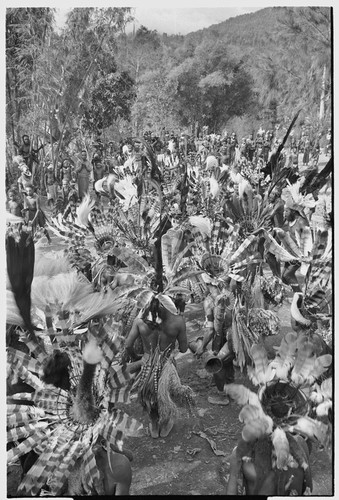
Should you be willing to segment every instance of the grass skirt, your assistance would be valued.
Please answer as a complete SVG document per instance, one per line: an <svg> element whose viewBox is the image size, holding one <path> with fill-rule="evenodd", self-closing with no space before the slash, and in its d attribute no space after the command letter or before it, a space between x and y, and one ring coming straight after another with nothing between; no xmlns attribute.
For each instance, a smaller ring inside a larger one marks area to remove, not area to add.
<svg viewBox="0 0 339 500"><path fill-rule="evenodd" d="M132 392L138 392L140 402L150 416L158 416L160 426L165 424L177 418L180 412L180 407L192 412L194 404L194 394L192 389L186 385L182 385L176 368L174 359L170 354L169 350L161 352L158 346L153 353L146 359L144 364L137 377L132 388Z"/></svg>

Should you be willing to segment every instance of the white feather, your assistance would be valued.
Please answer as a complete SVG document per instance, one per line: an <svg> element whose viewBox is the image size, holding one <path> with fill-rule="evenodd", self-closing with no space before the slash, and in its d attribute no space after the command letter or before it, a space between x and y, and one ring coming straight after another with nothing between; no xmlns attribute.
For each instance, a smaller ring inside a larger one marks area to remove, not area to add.
<svg viewBox="0 0 339 500"><path fill-rule="evenodd" d="M212 227L211 220L206 217L198 215L196 216L190 216L189 218L189 222L192 226L198 228L201 233L201 234L205 235L209 238L211 237L211 233Z"/></svg>
<svg viewBox="0 0 339 500"><path fill-rule="evenodd" d="M232 383L233 384L225 384L224 389L225 393L233 399L234 399L236 403L240 405L244 405L249 404L261 408L261 403L257 394L252 391L244 386L240 384L236 384Z"/></svg>
<svg viewBox="0 0 339 500"><path fill-rule="evenodd" d="M319 421L310 418L305 416L306 417L300 417L295 425L288 428L289 432L299 432L305 435L311 439L315 438L321 443L325 442L328 426Z"/></svg>
<svg viewBox="0 0 339 500"><path fill-rule="evenodd" d="M289 456L289 443L285 431L278 427L273 431L272 438L272 442L277 459L277 469L286 469Z"/></svg>
<svg viewBox="0 0 339 500"><path fill-rule="evenodd" d="M213 200L214 199L218 196L218 195L220 192L220 190L218 182L213 175L210 178L210 192Z"/></svg>
<svg viewBox="0 0 339 500"><path fill-rule="evenodd" d="M77 209L77 217L76 222L79 226L83 226L87 227L88 225L89 219L89 215L91 211L95 204L95 200L91 200L90 195L86 194L81 202L80 206Z"/></svg>
<svg viewBox="0 0 339 500"><path fill-rule="evenodd" d="M123 179L116 182L114 187L115 191L119 193L124 199L119 201L123 206L123 210L129 210L127 209L138 201L137 192L137 186L133 183L133 179L130 175L126 175Z"/></svg>
<svg viewBox="0 0 339 500"><path fill-rule="evenodd" d="M328 411L332 408L332 401L326 400L318 405L316 409L316 412L317 416L321 417L322 416L326 416L328 415Z"/></svg>
<svg viewBox="0 0 339 500"><path fill-rule="evenodd" d="M94 338L92 336L89 341L85 346L83 352L83 359L89 364L96 364L100 362L103 358L103 353L101 349Z"/></svg>

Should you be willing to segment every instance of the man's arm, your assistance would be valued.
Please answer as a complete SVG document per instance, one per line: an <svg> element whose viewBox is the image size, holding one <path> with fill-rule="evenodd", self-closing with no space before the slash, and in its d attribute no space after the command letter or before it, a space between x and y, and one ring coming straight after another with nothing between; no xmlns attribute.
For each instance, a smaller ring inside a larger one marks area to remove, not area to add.
<svg viewBox="0 0 339 500"><path fill-rule="evenodd" d="M197 357L201 356L203 352L208 344L212 339L214 334L214 311L213 304L207 299L205 299L204 304L206 323L205 321L206 330L205 330L201 346L197 349L196 353Z"/></svg>
<svg viewBox="0 0 339 500"><path fill-rule="evenodd" d="M132 327L126 339L125 346L126 353L132 358L132 360L137 358L137 356L134 350L133 346L135 342L140 335L139 325L141 320L140 318L136 318L133 322Z"/></svg>
<svg viewBox="0 0 339 500"><path fill-rule="evenodd" d="M188 343L186 331L186 325L184 319L182 325L179 329L179 333L177 338L179 346L179 350L181 353L185 353L187 351L188 347Z"/></svg>

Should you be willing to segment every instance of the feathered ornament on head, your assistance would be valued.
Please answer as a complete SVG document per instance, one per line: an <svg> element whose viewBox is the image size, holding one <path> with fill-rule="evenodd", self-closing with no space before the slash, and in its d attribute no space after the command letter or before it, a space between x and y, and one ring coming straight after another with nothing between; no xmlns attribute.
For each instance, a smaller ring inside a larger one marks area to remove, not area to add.
<svg viewBox="0 0 339 500"><path fill-rule="evenodd" d="M65 273L52 276L39 276L36 288L32 285L32 318L40 323L39 337L44 339L44 345L37 342L35 337L29 338L23 331L23 338L29 350L29 354L8 347L9 382L13 384L19 377L34 390L29 393L17 392L8 405L7 432L8 442L14 445L7 453L8 464L15 463L19 457L34 450L38 456L34 464L24 476L18 489L19 496L60 495L76 461L80 459L83 475L82 482L87 494L103 494L95 456L95 444L102 439L109 450L112 444L121 450L121 434L132 436L140 436L142 425L119 409L110 410L110 403L129 403L130 378L118 361L120 338L107 315L111 315L119 309L119 298L112 291L107 298L101 293L92 292L90 284L84 283L78 273ZM21 233L17 251L12 236L7 237L8 264L10 281L18 307L20 304L20 283L30 283L33 276L34 253L29 256L29 268L26 273L27 256L23 249L35 250L33 246L28 247ZM87 327L90 341L81 354L78 341ZM64 366L68 371L64 373L67 384L57 384L56 377ZM24 327L33 333L30 316L23 314ZM31 310L30 289L25 285L28 290L26 309ZM14 256L16 260L15 274L12 263ZM69 360L61 366L60 359ZM85 324L85 329L74 328Z"/></svg>
<svg viewBox="0 0 339 500"><path fill-rule="evenodd" d="M294 210L305 216L304 211L305 208L314 208L316 204L315 200L311 194L303 195L300 193L301 183L299 180L296 183L292 184L287 180L287 186L282 190L281 197L285 203L285 207L289 209Z"/></svg>
<svg viewBox="0 0 339 500"><path fill-rule="evenodd" d="M316 353L317 349L312 340L306 335L298 336L294 331L285 334L273 360L269 361L266 350L262 344L253 344L250 351L253 366L248 366L248 374L250 379L259 389L255 392L240 384L226 384L224 388L227 395L243 406L238 418L244 425L242 432L242 441L254 444L257 440L267 436L271 439L273 448L272 463L273 469L285 470L289 467L296 467L295 461L305 470L309 467L309 463L301 463L300 460L303 455L295 440L296 435L303 436L324 446L331 446L332 432L331 417L327 410L332 407L331 379L328 375L328 370L332 362L332 356L321 352Z"/></svg>

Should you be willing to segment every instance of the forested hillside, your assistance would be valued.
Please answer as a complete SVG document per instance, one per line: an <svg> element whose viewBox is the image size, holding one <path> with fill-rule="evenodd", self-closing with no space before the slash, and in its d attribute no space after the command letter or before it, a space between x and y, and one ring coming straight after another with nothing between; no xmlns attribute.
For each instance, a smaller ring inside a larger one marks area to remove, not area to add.
<svg viewBox="0 0 339 500"><path fill-rule="evenodd" d="M179 106L178 119L184 126L201 120L214 129L233 123L239 125L247 123L250 128L258 120L268 126L290 117L296 108L304 109L304 118L319 125L319 117L329 123L331 108L331 9L273 7L229 19L224 22L184 36L162 36L162 63L156 61L159 56L152 56L151 68L157 65L162 76L164 86L168 88L166 93L168 100L175 90L173 99ZM151 79L156 73L148 74L145 69L143 84L149 88ZM142 101L144 92L142 86L137 98ZM173 102L172 111L177 108ZM154 32L148 36L156 37Z"/></svg>
<svg viewBox="0 0 339 500"><path fill-rule="evenodd" d="M39 137L54 129L54 140L61 133L65 145L75 133L79 136L92 135L103 130L109 135L135 135L151 129L158 133L163 129L196 131L198 126L208 125L211 132L232 128L240 134L248 133L260 125L273 128L277 123L288 122L297 109L303 109L298 123L308 122L324 129L331 124L332 62L332 13L329 7L290 8L274 7L229 19L219 24L182 36L171 36L153 31L144 26L135 32L126 34L126 26L133 21L130 8L92 8L72 9L61 33L55 30L53 9L7 9L6 53L7 57L7 134L15 141L26 128Z"/></svg>

